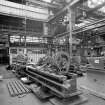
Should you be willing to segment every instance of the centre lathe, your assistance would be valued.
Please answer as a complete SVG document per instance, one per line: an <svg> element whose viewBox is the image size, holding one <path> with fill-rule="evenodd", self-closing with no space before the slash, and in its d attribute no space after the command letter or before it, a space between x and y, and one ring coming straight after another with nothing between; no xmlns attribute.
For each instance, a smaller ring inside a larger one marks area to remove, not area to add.
<svg viewBox="0 0 105 105"><path fill-rule="evenodd" d="M26 66L25 76L26 74L28 78L33 81L37 84L42 87L47 88L50 92L58 97L63 98L67 98L81 94L81 91L77 90L77 81L76 83L77 75L73 73L72 74L69 70L70 66L70 58L68 54L64 52L59 52L57 53L53 56L52 57L48 56L45 57L40 59L38 63L36 64L38 65L32 66Z"/></svg>

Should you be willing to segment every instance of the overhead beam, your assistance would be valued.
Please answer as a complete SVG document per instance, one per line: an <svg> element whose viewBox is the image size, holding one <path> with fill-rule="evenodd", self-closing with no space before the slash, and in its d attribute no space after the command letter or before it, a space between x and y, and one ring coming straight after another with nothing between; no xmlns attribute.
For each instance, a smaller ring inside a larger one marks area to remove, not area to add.
<svg viewBox="0 0 105 105"><path fill-rule="evenodd" d="M42 7L57 8L60 8L61 6L62 5L58 5L49 3L43 1L35 0L26 0L27 2L39 5Z"/></svg>
<svg viewBox="0 0 105 105"><path fill-rule="evenodd" d="M32 36L35 35L33 36L38 36L39 37L43 35L43 33L34 32L30 31L26 31L25 33L25 31L17 30L5 29L0 29L0 32L3 33L4 32L5 34L5 32L9 34L13 34L17 35L22 34L20 35Z"/></svg>
<svg viewBox="0 0 105 105"><path fill-rule="evenodd" d="M105 17L105 15L100 15L102 14L97 15L97 14L93 12L94 13L88 13L86 17L86 18L83 19L83 21L90 18L91 17L93 17L96 21L101 19ZM80 22L81 19L82 21L81 17L82 19L83 15L79 15L81 16L76 17L76 21L77 23ZM92 18L91 20L93 20Z"/></svg>
<svg viewBox="0 0 105 105"><path fill-rule="evenodd" d="M40 8L28 6L20 4L15 3L8 1L3 0L3 1L0 0L0 14L7 15L15 17L28 18L29 19L42 21L46 22L48 18L49 14L48 8Z"/></svg>
<svg viewBox="0 0 105 105"><path fill-rule="evenodd" d="M84 26L77 29L75 29L73 30L73 34L77 34L83 32L97 28L105 26L105 19L101 19L103 20L96 21L96 22L85 25ZM54 37L60 37L61 36L68 35L69 34L69 30L68 32L65 32L61 34L58 34ZM102 22L102 24L99 23ZM95 25L96 24L98 25Z"/></svg>
<svg viewBox="0 0 105 105"><path fill-rule="evenodd" d="M81 0L74 0L71 2L60 11L47 21L49 22L53 20L62 13L68 9L68 8L73 6Z"/></svg>

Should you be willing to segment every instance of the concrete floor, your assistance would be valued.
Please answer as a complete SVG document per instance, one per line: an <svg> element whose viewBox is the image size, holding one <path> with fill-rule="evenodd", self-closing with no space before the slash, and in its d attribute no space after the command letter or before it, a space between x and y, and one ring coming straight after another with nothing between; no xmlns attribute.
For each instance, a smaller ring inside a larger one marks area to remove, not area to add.
<svg viewBox="0 0 105 105"><path fill-rule="evenodd" d="M6 85L9 79L14 78L12 75L13 74L8 73L5 69L4 66L1 66L0 69L0 75L4 75L2 76L7 79L3 79L3 81L0 81L0 105L53 105L51 103L47 101L47 102L40 101L36 96L31 93L29 94L24 95L26 96L20 97L11 97L9 93ZM7 75L11 75L11 77L9 76Z"/></svg>
<svg viewBox="0 0 105 105"><path fill-rule="evenodd" d="M2 75L6 78L4 79L2 80L4 81L0 81L0 105L53 105L48 101L41 101L34 95L32 93L24 95L23 97L11 97L9 94L8 90L6 86L6 84L8 80L9 79L15 77L13 76L12 75L13 74L8 73L5 69L4 66L0 66L0 75ZM80 105L105 105L105 100L104 100L101 98L95 96L91 94L90 93L89 91L85 90L83 90L84 94L88 99L88 102L87 102L83 104ZM83 78L85 78L83 77L81 78L79 78L78 81L78 87L80 87L81 82L83 85L83 82L85 82ZM11 76L8 76L8 78L5 77L8 75L11 75Z"/></svg>

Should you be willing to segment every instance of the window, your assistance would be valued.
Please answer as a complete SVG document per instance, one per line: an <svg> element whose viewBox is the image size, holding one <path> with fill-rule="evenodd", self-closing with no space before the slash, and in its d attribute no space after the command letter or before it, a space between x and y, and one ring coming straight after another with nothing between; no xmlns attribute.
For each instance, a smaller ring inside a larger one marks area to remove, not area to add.
<svg viewBox="0 0 105 105"><path fill-rule="evenodd" d="M105 3L105 0L88 0L88 4L89 8L93 8L103 3L104 1Z"/></svg>
<svg viewBox="0 0 105 105"><path fill-rule="evenodd" d="M10 36L10 41L11 43L18 42L19 42L20 38L20 36Z"/></svg>
<svg viewBox="0 0 105 105"><path fill-rule="evenodd" d="M51 3L52 0L41 0L45 2Z"/></svg>

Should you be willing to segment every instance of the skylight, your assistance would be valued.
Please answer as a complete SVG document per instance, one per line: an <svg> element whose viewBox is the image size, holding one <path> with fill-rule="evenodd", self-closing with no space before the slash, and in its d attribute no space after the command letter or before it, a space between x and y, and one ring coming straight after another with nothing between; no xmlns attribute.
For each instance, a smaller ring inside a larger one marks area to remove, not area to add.
<svg viewBox="0 0 105 105"><path fill-rule="evenodd" d="M98 10L105 13L105 7L103 7Z"/></svg>
<svg viewBox="0 0 105 105"><path fill-rule="evenodd" d="M88 6L89 8L93 8L103 3L104 1L105 3L105 0L88 0Z"/></svg>
<svg viewBox="0 0 105 105"><path fill-rule="evenodd" d="M52 0L41 0L45 2L51 3Z"/></svg>
<svg viewBox="0 0 105 105"><path fill-rule="evenodd" d="M105 2L105 0L88 0L88 7L91 8L95 8L96 6L100 5ZM99 11L105 13L105 7L103 7L98 10Z"/></svg>

